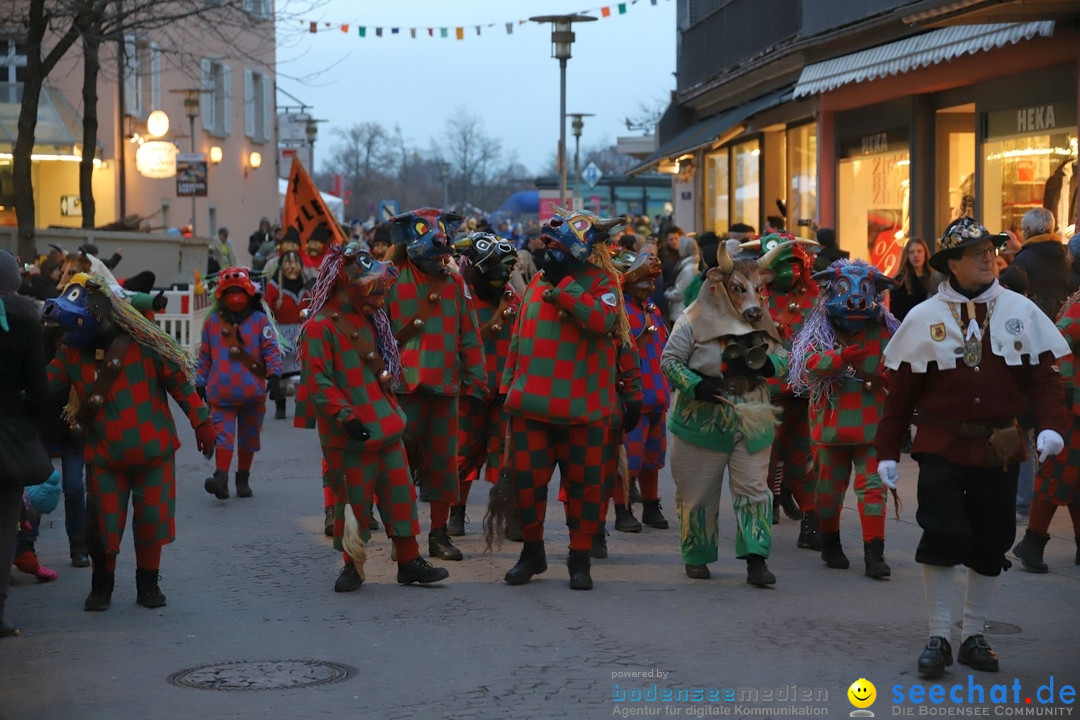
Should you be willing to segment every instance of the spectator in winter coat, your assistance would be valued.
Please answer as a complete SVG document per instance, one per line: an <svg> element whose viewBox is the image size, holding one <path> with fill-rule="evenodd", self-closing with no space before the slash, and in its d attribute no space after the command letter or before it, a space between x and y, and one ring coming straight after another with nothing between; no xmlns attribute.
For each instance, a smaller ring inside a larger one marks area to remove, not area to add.
<svg viewBox="0 0 1080 720"><path fill-rule="evenodd" d="M271 224L267 216L260 219L258 229L249 236L248 249L249 254L254 257L265 244L269 244L272 248L274 241L274 237L271 228Z"/></svg>
<svg viewBox="0 0 1080 720"><path fill-rule="evenodd" d="M1058 234L1054 232L1055 222L1053 214L1045 208L1036 208L1027 212L1022 220L1023 246L1016 254L1013 264L1025 270L1028 276L1031 290L1030 298L1052 320L1056 318L1058 311L1068 296L1070 272L1069 255Z"/></svg>
<svg viewBox="0 0 1080 720"><path fill-rule="evenodd" d="M675 322L685 309L684 300L685 290L698 274L699 260L699 249L695 239L684 235L679 239L678 250L680 259L676 265L673 284L665 292L668 302L668 317L671 323Z"/></svg>

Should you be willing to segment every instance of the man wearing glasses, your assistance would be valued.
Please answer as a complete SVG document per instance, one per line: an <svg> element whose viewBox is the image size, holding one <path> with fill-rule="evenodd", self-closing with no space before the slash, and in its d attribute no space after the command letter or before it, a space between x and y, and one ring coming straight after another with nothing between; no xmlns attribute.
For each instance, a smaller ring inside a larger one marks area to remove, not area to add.
<svg viewBox="0 0 1080 720"><path fill-rule="evenodd" d="M1004 556L1015 538L1015 492L1023 445L1016 418L1031 401L1038 431L1036 446L1041 461L1062 451L1066 418L1063 387L1055 361L1071 352L1051 320L1032 301L999 285L995 271L995 249L1000 240L971 218L959 218L947 228L929 264L948 276L936 295L912 309L884 351L884 365L893 371L883 417L876 438L879 474L886 485L895 488L901 443L914 415L918 428L911 454L919 464L917 521L924 531L915 555L922 568L930 638L918 661L918 672L926 678L939 677L954 660L950 643L954 566L966 565L964 610L957 661L979 671L998 671L998 657L981 634L997 575L1010 564Z"/></svg>

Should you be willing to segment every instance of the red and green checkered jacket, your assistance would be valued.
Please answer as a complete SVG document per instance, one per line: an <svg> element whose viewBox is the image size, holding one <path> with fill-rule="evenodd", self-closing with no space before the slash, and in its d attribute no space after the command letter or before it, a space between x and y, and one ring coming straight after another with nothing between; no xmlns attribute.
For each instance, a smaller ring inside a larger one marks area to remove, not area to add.
<svg viewBox="0 0 1080 720"><path fill-rule="evenodd" d="M790 351L795 338L813 309L817 297L800 286L799 291L783 294L769 293L768 298L769 310L785 349ZM787 381L787 374L780 377L768 378L768 385L771 398L775 400L795 397L794 393Z"/></svg>
<svg viewBox="0 0 1080 720"><path fill-rule="evenodd" d="M194 384L184 369L137 342L132 342L122 358L122 369L109 389L105 402L86 431L84 458L88 465L122 471L159 463L172 457L180 445L166 394L172 395L194 427L209 419L208 412L196 393ZM94 383L99 364L95 359L95 348L78 348L62 345L47 369L52 391L62 393L72 387L83 404Z"/></svg>
<svg viewBox="0 0 1080 720"><path fill-rule="evenodd" d="M670 403L671 389L661 367L661 358L664 346L667 340L667 330L661 313L657 306L647 299L643 303L636 300L628 294L624 294L624 302L630 325L631 335L641 340L636 347L640 362L640 381L642 389L643 413L666 411ZM656 332L646 333L645 329L651 326Z"/></svg>
<svg viewBox="0 0 1080 720"><path fill-rule="evenodd" d="M1080 383L1078 383L1077 373L1079 369L1075 353L1080 352L1080 300L1069 305L1056 322L1057 327L1062 333L1074 353L1062 359L1059 364L1060 375L1066 389L1066 404L1072 415L1080 416ZM1066 438L1067 444L1070 439Z"/></svg>
<svg viewBox="0 0 1080 720"><path fill-rule="evenodd" d="M345 448L349 439L342 425L351 418L360 420L372 436L364 443L364 447L380 447L399 440L405 428L405 414L400 410L395 394L380 384L374 371L354 348L352 339L337 329L329 313L339 309L328 306L305 324L301 340L301 352L304 359L300 383L303 390L303 399L315 414L322 443L329 448ZM367 317L343 304L340 309L364 337L370 347L377 347L373 326Z"/></svg>
<svg viewBox="0 0 1080 720"><path fill-rule="evenodd" d="M507 395L504 408L511 414L554 424L585 424L605 419L614 412L617 401L617 346L612 334L617 329L617 286L614 279L595 266L585 265L578 278L566 277L554 289L539 272L527 286L499 390Z"/></svg>
<svg viewBox="0 0 1080 720"><path fill-rule="evenodd" d="M404 383L397 392L407 394L420 390L443 396L465 395L483 398L487 395L484 352L480 339L476 317L469 302L464 280L454 272L448 276L430 276L419 271L411 262L406 261L398 266L400 274L387 297L387 311L395 333L405 324L420 314L421 302L428 304L427 298L433 291L439 295L438 305L429 316L423 328L399 348L404 369Z"/></svg>
<svg viewBox="0 0 1080 720"><path fill-rule="evenodd" d="M208 315L203 326L200 350L196 373L196 385L207 389L207 397L214 406L229 407L266 400L266 380L258 377L238 359L231 356L229 347L222 336L222 329L227 327L234 332L233 326L216 311ZM252 359L262 360L267 376L282 376L282 367L279 346L268 318L263 311L255 311L241 321L236 331L242 347Z"/></svg>
<svg viewBox="0 0 1080 720"><path fill-rule="evenodd" d="M884 407L886 393L880 378L882 352L890 337L889 332L879 324L870 322L848 344L865 348L870 352L857 369L862 377L873 378L870 383L856 378L842 378L825 400L810 406L811 439L816 443L823 445L857 445L873 443ZM806 369L812 385L815 378L844 376L847 366L840 359L842 347L823 349L812 349L806 360Z"/></svg>
<svg viewBox="0 0 1080 720"><path fill-rule="evenodd" d="M521 303L521 297L508 285L507 290L514 293L514 297L507 304L506 310L513 312L509 317L500 318L496 323L501 326L499 332L493 332L482 338L484 355L486 363L488 398L495 397L498 393L501 378L509 354L511 338ZM471 300L479 328L491 321L500 304L499 301L489 302L474 295Z"/></svg>

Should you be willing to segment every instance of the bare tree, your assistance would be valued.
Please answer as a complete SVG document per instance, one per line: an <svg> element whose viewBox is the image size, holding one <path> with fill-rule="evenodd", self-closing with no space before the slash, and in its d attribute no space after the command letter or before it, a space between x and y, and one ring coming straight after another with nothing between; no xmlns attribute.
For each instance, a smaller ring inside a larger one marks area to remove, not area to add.
<svg viewBox="0 0 1080 720"><path fill-rule="evenodd" d="M451 165L451 171L460 185L461 201L482 207L488 200L488 190L499 175L502 150L500 141L487 134L481 117L473 114L463 107L458 107L446 120L444 132L444 150Z"/></svg>
<svg viewBox="0 0 1080 720"><path fill-rule="evenodd" d="M335 129L334 134L340 141L333 147L332 160L326 164L333 173L342 174L351 193L346 212L356 216L366 215L379 199L378 193L394 175L386 171L395 166L399 149L395 148L390 134L380 123L368 121L357 123L346 129Z"/></svg>

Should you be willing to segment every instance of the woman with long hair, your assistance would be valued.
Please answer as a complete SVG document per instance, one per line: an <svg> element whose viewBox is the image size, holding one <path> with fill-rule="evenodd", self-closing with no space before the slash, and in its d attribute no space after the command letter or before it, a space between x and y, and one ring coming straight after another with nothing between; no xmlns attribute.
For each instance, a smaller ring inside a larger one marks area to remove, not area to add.
<svg viewBox="0 0 1080 720"><path fill-rule="evenodd" d="M896 286L890 290L890 310L898 320L902 320L913 307L927 298L934 286L931 279L932 271L926 262L930 255L927 243L919 237L909 239L901 255L899 269L895 276Z"/></svg>

